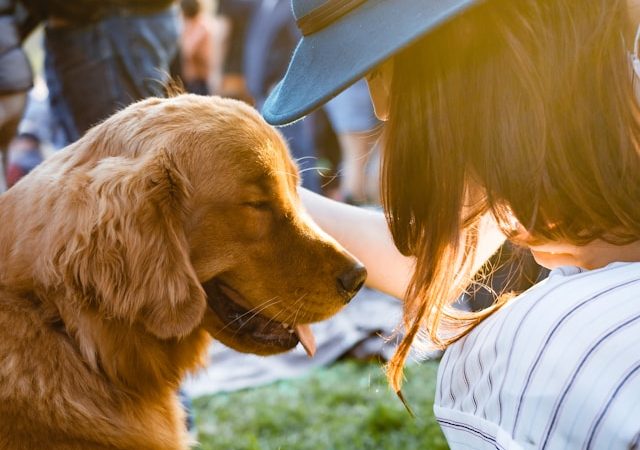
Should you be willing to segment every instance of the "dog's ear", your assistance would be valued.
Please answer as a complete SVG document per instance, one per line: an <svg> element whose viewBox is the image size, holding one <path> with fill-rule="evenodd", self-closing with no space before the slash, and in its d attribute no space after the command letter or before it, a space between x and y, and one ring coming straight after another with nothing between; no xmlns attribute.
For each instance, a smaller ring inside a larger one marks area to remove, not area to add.
<svg viewBox="0 0 640 450"><path fill-rule="evenodd" d="M168 151L161 149L142 156L135 160L120 157L104 158L89 173L85 184L87 192L77 194L85 200L85 212L79 213L76 227L59 260L65 268L65 278L88 299L108 318L142 324L150 332L160 338L183 337L200 324L206 307L206 297L190 262L188 244L184 228L188 213L191 194L191 185L181 172Z"/></svg>

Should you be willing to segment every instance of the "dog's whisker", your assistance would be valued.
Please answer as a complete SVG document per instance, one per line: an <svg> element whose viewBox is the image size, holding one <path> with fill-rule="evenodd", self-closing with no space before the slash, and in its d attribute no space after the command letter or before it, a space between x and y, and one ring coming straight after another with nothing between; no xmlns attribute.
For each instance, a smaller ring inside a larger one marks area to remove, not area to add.
<svg viewBox="0 0 640 450"><path fill-rule="evenodd" d="M252 308L247 311L247 313L249 313L253 312L258 309L262 310L266 307L270 306L275 303L273 302L277 303L281 301L281 300L278 295L271 298L261 302L259 304Z"/></svg>
<svg viewBox="0 0 640 450"><path fill-rule="evenodd" d="M280 300L277 301L277 302L266 305L258 310L256 309L258 308L253 309L255 310L254 314L247 320L250 320L259 314L263 311L268 307L273 306L280 302Z"/></svg>
<svg viewBox="0 0 640 450"><path fill-rule="evenodd" d="M314 156L305 156L303 157L295 158L295 161L298 162L305 160L311 159L312 160L318 160L318 157Z"/></svg>
<svg viewBox="0 0 640 450"><path fill-rule="evenodd" d="M244 313L239 316L233 320L239 320L250 314L252 314L251 318L258 314L265 309L274 304L276 304L281 300L278 300L278 295L267 300L248 310Z"/></svg>
<svg viewBox="0 0 640 450"><path fill-rule="evenodd" d="M267 301L267 303L263 307L258 309L258 307L252 309L251 312L255 312L246 320L247 323L256 316L269 307L274 306L281 302L280 298L277 301L273 302ZM241 324L234 334L235 335L242 330L244 324ZM246 315L245 313L243 316Z"/></svg>
<svg viewBox="0 0 640 450"><path fill-rule="evenodd" d="M268 320L266 325L268 325L272 323L273 322L277 321L277 320L285 311L286 310L282 309L273 316L275 317L273 317Z"/></svg>
<svg viewBox="0 0 640 450"><path fill-rule="evenodd" d="M299 313L301 312L303 305L301 301L300 304L294 316L294 323L297 322Z"/></svg>
<svg viewBox="0 0 640 450"><path fill-rule="evenodd" d="M323 179L324 178L328 179L322 185L323 188L327 186L338 178L338 174L337 173L330 176L323 175Z"/></svg>
<svg viewBox="0 0 640 450"><path fill-rule="evenodd" d="M240 315L229 322L217 332L223 331L230 326L236 322L241 320L248 315L254 313L248 320L254 317L262 311L267 308L276 304L280 301L277 296L269 299Z"/></svg>
<svg viewBox="0 0 640 450"><path fill-rule="evenodd" d="M282 309L272 318L266 323L269 324L272 322L277 321L278 318L284 313L288 311L289 310ZM308 293L309 292L305 292L297 299L293 302L291 309L295 308L304 298ZM294 319L293 323L294 321L295 323L295 317Z"/></svg>
<svg viewBox="0 0 640 450"><path fill-rule="evenodd" d="M276 305L283 301L279 297L274 297L253 308L235 319L220 330L221 331L227 328L232 323L242 319L244 317L250 312L254 312L247 320L247 322L267 308ZM294 316L293 323L295 323L299 314L303 307L302 302L309 292L305 292L296 299L289 310L296 309L296 312ZM265 327L276 321L287 310L283 310L280 311L266 323ZM242 330L243 326L242 324L234 333L235 336Z"/></svg>
<svg viewBox="0 0 640 450"><path fill-rule="evenodd" d="M321 174L328 169L327 168L326 166L312 166L310 167L306 167L301 169L296 173L301 174L302 174L306 172L314 170L319 171L317 172ZM294 175L296 174L288 171L277 171L276 173L283 175L290 176Z"/></svg>
<svg viewBox="0 0 640 450"><path fill-rule="evenodd" d="M315 166L311 167L307 167L300 170L299 169L299 174L302 174L306 172L313 171L315 170L316 171L319 173L323 173L323 171L327 170L327 167L321 166Z"/></svg>

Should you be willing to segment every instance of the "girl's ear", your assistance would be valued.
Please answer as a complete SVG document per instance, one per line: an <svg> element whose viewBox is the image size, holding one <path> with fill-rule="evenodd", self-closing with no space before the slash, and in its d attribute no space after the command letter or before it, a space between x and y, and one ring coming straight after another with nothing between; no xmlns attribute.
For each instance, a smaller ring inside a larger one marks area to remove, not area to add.
<svg viewBox="0 0 640 450"><path fill-rule="evenodd" d="M184 337L200 325L206 306L206 297L190 262L188 245L184 225L189 209L191 187L168 151L161 149L149 153L136 160L117 157L103 159L89 173L87 191L88 199L86 211L80 213L76 229L58 261L64 265L67 282L91 300L106 318L141 324L151 333L160 338Z"/></svg>
<svg viewBox="0 0 640 450"><path fill-rule="evenodd" d="M393 60L389 59L378 66L366 76L366 79L375 114L379 120L384 121L388 119L390 108L390 100L391 86L393 75Z"/></svg>

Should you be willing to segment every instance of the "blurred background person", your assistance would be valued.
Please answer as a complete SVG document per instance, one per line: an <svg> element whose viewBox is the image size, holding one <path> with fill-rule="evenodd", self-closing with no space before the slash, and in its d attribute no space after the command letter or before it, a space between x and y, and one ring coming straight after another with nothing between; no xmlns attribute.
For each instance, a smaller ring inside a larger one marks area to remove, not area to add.
<svg viewBox="0 0 640 450"><path fill-rule="evenodd" d="M62 125L67 143L75 141L88 129L121 108L137 100L151 96L164 96L164 87L169 78L169 64L176 54L178 46L178 12L172 0L75 0L71 2L64 0L23 0L33 14L46 21L45 32L45 72L52 112Z"/></svg>
<svg viewBox="0 0 640 450"><path fill-rule="evenodd" d="M237 99L252 104L253 100L247 89L243 67L245 43L247 30L253 14L260 0L219 0L218 9L218 18L225 37L221 55L222 65L222 73L218 95Z"/></svg>
<svg viewBox="0 0 640 450"><path fill-rule="evenodd" d="M325 147L327 142L333 142L323 134L334 133L338 147L338 158L343 161L335 163L341 168L338 172L339 184L338 199L356 204L368 203L371 199L367 192L367 162L377 137L376 128L378 124L369 97L366 83L362 80L341 94L320 110L301 120L280 129L286 138L301 170L304 186L316 192L326 191L324 184L332 178L322 179L318 171L324 168L318 159L327 155L321 155L320 148ZM254 99L256 108L260 110L267 96L286 71L290 55L299 39L300 35L288 0L257 0L246 33L246 41L243 53L244 61L244 76L249 93ZM328 119L329 127L324 123ZM336 158L321 158L330 160Z"/></svg>
<svg viewBox="0 0 640 450"><path fill-rule="evenodd" d="M33 87L28 93L25 110L17 130L17 136L13 138L8 149L7 183L7 187L10 188L56 150L60 149L61 134L54 117L50 113L48 101L48 91L44 80L40 77L35 77Z"/></svg>
<svg viewBox="0 0 640 450"><path fill-rule="evenodd" d="M19 133L12 141L9 147L9 161L7 171L7 187L10 188L37 166L45 159L42 151L40 138L36 135L31 133Z"/></svg>
<svg viewBox="0 0 640 450"><path fill-rule="evenodd" d="M339 172L339 200L354 205L361 205L373 203L377 200L377 196L369 192L367 166L379 135L378 128L380 124L374 113L367 85L364 79L361 79L327 103L324 107L340 145L341 155L341 162Z"/></svg>
<svg viewBox="0 0 640 450"><path fill-rule="evenodd" d="M6 178L6 172L8 160L8 146L14 136L25 107L27 92L32 85L32 77L31 67L24 51L21 46L21 38L15 13L15 2L11 0L0 0L0 194L7 189Z"/></svg>
<svg viewBox="0 0 640 450"><path fill-rule="evenodd" d="M201 0L184 0L180 2L183 18L183 29L180 43L181 69L181 78L187 92L202 95L208 95L214 92L210 84L214 68L214 23L210 14L204 10Z"/></svg>
<svg viewBox="0 0 640 450"><path fill-rule="evenodd" d="M23 114L22 119L18 128L18 134L26 133L36 135L39 139L46 157L50 154L64 147L66 138L54 114L52 114L49 103L49 93L45 80L40 76L36 76L34 80L34 86L28 93L26 109Z"/></svg>
<svg viewBox="0 0 640 450"><path fill-rule="evenodd" d="M299 37L298 31L291 10L289 0L258 0L247 29L246 40L243 52L243 70L247 88L255 103L255 107L260 110L265 99L275 84L286 73L289 57ZM280 129L288 143L292 154L298 163L301 173L303 186L315 192L321 192L320 176L317 169L317 156L314 132L314 119L313 115Z"/></svg>

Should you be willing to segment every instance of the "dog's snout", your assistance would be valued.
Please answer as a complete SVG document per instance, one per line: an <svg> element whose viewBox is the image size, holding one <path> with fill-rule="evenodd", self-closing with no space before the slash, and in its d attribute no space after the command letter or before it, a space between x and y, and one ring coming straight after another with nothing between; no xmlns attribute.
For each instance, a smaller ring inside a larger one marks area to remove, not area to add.
<svg viewBox="0 0 640 450"><path fill-rule="evenodd" d="M364 284L367 274L367 269L361 264L359 263L354 266L340 275L337 280L338 291L346 297L346 301L350 301L353 296L357 293Z"/></svg>

